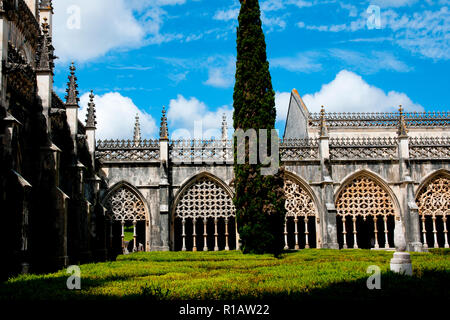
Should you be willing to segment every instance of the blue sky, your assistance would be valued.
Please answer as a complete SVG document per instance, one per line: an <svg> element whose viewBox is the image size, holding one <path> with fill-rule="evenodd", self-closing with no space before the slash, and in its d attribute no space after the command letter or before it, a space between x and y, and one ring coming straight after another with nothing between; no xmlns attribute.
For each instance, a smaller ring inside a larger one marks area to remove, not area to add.
<svg viewBox="0 0 450 320"><path fill-rule="evenodd" d="M98 109L98 137L103 138L131 138L135 113L140 113L144 138L157 137L162 105L168 108L169 130L177 136L186 136L191 133L195 121L202 121L204 137L217 136L222 114L226 113L231 127L236 46L236 31L239 0L59 0L54 3L54 43L58 59L55 74L55 91L63 98L70 61L75 60L81 99L80 119L84 119L88 90L94 90ZM450 111L450 0L374 0L370 1L300 0L261 0L264 31L266 35L267 50L274 89L277 93L278 127L282 133L291 90L296 88L311 111L317 112L322 104L330 111L372 112L397 110L398 104L403 104L407 110L422 111ZM376 24L376 8L380 9L380 25Z"/></svg>

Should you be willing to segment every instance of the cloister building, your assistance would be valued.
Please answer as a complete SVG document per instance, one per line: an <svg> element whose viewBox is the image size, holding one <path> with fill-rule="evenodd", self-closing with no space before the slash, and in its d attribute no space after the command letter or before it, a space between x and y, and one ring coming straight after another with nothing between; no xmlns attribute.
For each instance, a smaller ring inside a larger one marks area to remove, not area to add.
<svg viewBox="0 0 450 320"><path fill-rule="evenodd" d="M18 272L44 272L72 264L105 260L125 251L187 250L198 251L238 249L239 243L233 200L233 144L228 138L227 118L221 123L222 137L214 140L171 140L165 110L162 114L159 139L142 140L138 117L133 136L128 140L96 141L97 122L95 108L95 95L91 92L86 121L79 121L79 96L75 65L71 64L64 102L53 90L55 50L52 44L53 22L52 0L0 0L0 134L0 179L1 241L5 244L4 261L0 266L1 279ZM361 248L384 249L404 247L412 251L421 251L431 247L449 247L448 237L450 205L450 112L418 113L403 112L383 113L310 113L297 91L293 89L291 97L284 135L280 145L281 164L285 169L286 210L285 249L324 248ZM125 230L133 230L133 240L126 245Z"/></svg>
<svg viewBox="0 0 450 320"><path fill-rule="evenodd" d="M405 112L379 113L310 113L295 88L291 96L285 131L280 147L281 164L286 170L285 186L287 215L284 232L286 249L321 248L358 248L391 249L400 246L412 251L421 251L431 247L448 247L448 217L450 210L450 112L418 113ZM96 157L101 164L101 170L109 188L103 196L106 212L117 232L111 232L111 236L121 239L120 225L142 223L141 234L136 236L138 243L145 243L145 250L233 250L239 246L233 202L233 147L227 133L227 118L222 121L222 139L210 140L170 140L166 115L163 109L159 140L141 140L139 122L137 118L134 137L127 141L98 141L96 145Z"/></svg>

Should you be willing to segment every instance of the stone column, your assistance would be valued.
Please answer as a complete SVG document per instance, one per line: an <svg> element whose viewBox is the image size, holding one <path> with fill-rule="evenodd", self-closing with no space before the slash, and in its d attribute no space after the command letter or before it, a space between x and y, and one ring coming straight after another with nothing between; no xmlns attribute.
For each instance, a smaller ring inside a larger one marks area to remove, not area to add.
<svg viewBox="0 0 450 320"><path fill-rule="evenodd" d="M319 221L321 225L322 244L324 248L328 248L339 249L337 238L336 215L337 213L334 202L334 197L333 180L330 173L330 169L331 165L330 161L329 140L328 129L326 124L324 108L322 106L321 114L321 118L319 142L319 152L321 171L321 194L322 208L319 213Z"/></svg>
<svg viewBox="0 0 450 320"><path fill-rule="evenodd" d="M169 143L166 113L165 108L163 107L160 130L160 180L159 187L160 203L159 207L160 215L160 226L161 234L159 235L161 239L161 245L160 249L164 251L169 251L170 235L171 218L170 216L169 175Z"/></svg>

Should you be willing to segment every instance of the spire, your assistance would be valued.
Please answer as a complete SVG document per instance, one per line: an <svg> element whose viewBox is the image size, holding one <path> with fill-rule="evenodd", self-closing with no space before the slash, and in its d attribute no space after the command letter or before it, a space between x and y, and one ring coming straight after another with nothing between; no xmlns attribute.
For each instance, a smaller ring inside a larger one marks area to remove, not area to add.
<svg viewBox="0 0 450 320"><path fill-rule="evenodd" d="M49 26L47 18L44 18L44 22L42 24L42 33L39 37L39 45L36 56L36 63L37 71L42 71L53 72L54 66L54 60L57 56L54 56L54 48L52 44L52 39L49 33Z"/></svg>
<svg viewBox="0 0 450 320"><path fill-rule="evenodd" d="M67 95L65 96L66 102L66 106L73 107L79 107L78 104L79 100L78 95L79 94L78 89L77 91L78 86L76 82L77 81L77 77L75 75L75 71L76 69L73 62L72 63L70 67L70 74L68 78L69 80L68 85L67 83L68 87L66 90Z"/></svg>
<svg viewBox="0 0 450 320"><path fill-rule="evenodd" d="M86 128L91 128L96 129L96 123L97 125L96 116L96 112L95 107L93 90L91 90L91 92L89 96L90 100L89 104L88 102L88 107L86 119Z"/></svg>
<svg viewBox="0 0 450 320"><path fill-rule="evenodd" d="M140 127L139 116L137 113L135 118L136 120L134 130L134 143L136 146L140 144L141 138L141 132Z"/></svg>
<svg viewBox="0 0 450 320"><path fill-rule="evenodd" d="M228 138L228 127L226 114L224 112L222 119L222 125L221 129L222 135L222 140L227 140Z"/></svg>
<svg viewBox="0 0 450 320"><path fill-rule="evenodd" d="M320 137L328 137L328 130L326 122L325 114L325 110L324 106L322 106L320 114L320 133L319 131Z"/></svg>
<svg viewBox="0 0 450 320"><path fill-rule="evenodd" d="M165 106L163 106L162 113L160 129L160 140L168 140L168 136L169 136L167 120Z"/></svg>
<svg viewBox="0 0 450 320"><path fill-rule="evenodd" d="M399 107L399 120L398 135L401 137L407 137L408 129L407 131L406 123L402 106L401 104Z"/></svg>

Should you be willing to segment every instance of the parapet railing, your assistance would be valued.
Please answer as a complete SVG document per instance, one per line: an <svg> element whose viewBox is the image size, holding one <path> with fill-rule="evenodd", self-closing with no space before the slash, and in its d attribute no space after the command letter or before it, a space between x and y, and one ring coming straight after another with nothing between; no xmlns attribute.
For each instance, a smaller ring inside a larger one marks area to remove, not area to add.
<svg viewBox="0 0 450 320"><path fill-rule="evenodd" d="M396 160L400 157L398 153L399 142L397 137L341 137L328 139L329 156L331 161L362 161L385 160ZM169 160L173 163L211 163L234 163L233 140L171 140L168 145ZM160 158L160 140L142 140L138 141L126 140L99 140L97 144L96 157L104 162L158 162ZM450 159L450 137L413 137L409 139L410 160L417 160ZM317 137L309 139L290 139L280 140L280 157L282 162L299 161L320 161L319 147L321 142Z"/></svg>
<svg viewBox="0 0 450 320"><path fill-rule="evenodd" d="M394 112L392 113L325 113L325 119L328 127L395 127L399 126L400 112ZM407 127L450 127L450 112L407 112L403 114L405 121ZM309 117L309 125L312 127L320 127L321 119L321 113L311 113Z"/></svg>
<svg viewBox="0 0 450 320"><path fill-rule="evenodd" d="M409 139L409 147L410 159L415 160L450 160L450 137L415 137Z"/></svg>

